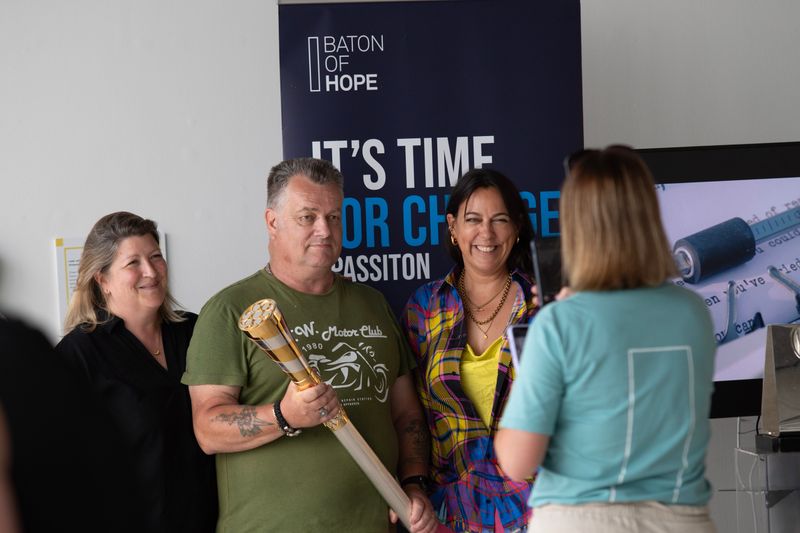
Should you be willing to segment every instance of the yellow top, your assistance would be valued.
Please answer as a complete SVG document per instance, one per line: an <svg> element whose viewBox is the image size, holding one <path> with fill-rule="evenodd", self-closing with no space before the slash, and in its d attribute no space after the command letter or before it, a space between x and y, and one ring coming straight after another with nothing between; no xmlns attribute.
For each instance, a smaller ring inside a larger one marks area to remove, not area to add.
<svg viewBox="0 0 800 533"><path fill-rule="evenodd" d="M467 396L473 403L482 421L489 429L491 422L491 416L495 392L500 352L503 340L502 336L496 339L486 350L483 354L476 355L468 343L462 353L460 369L461 381L462 386Z"/></svg>

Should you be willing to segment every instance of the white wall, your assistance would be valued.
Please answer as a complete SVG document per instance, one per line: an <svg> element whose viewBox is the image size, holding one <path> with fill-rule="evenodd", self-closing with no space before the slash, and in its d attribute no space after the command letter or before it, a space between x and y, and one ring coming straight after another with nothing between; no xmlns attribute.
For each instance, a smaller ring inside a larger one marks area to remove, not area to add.
<svg viewBox="0 0 800 533"><path fill-rule="evenodd" d="M0 309L25 316L56 339L59 332L53 245L53 236L84 237L100 215L124 209L155 219L167 235L172 291L187 308L196 311L213 292L266 263L266 234L262 218L266 172L281 156L277 6L274 0L223 2L201 0L166 2L149 0L130 2L102 0L50 1L0 0L0 297Z"/></svg>
<svg viewBox="0 0 800 533"><path fill-rule="evenodd" d="M275 0L193 1L49 0L0 0L0 308L25 316L56 339L58 333L52 239L56 236L84 236L94 221L107 212L125 209L156 219L167 234L172 287L179 300L196 312L211 293L261 266L266 259L266 238L262 218L265 173L281 156L277 7ZM582 1L585 140L591 147L621 141L638 147L800 141L800 107L796 91L800 84L800 4L794 0L586 0ZM715 421L708 472L717 489L733 489L734 421ZM717 492L711 504L720 532L736 531L733 492Z"/></svg>
<svg viewBox="0 0 800 533"><path fill-rule="evenodd" d="M800 2L794 0L582 0L582 41L585 139L587 146L624 142L640 148L677 146L800 141L800 107L797 100L800 83Z"/></svg>

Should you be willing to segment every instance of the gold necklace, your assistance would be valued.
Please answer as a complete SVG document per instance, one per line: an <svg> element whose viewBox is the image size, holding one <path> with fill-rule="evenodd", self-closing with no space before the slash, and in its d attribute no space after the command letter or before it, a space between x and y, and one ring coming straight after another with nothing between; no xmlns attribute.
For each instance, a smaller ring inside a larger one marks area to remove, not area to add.
<svg viewBox="0 0 800 533"><path fill-rule="evenodd" d="M507 278L502 292L503 292L500 302L488 319L480 321L475 317L467 304L468 299L464 283L464 271L459 277L457 289L459 293L464 301L464 309L467 316L476 325L483 335L485 339L488 338L488 332L494 320L505 303L510 289L512 278L510 272ZM485 330L480 326L488 324Z"/></svg>
<svg viewBox="0 0 800 533"><path fill-rule="evenodd" d="M152 350L147 346L145 346L149 353L150 353L155 357L159 357L162 353L162 351L160 347L155 349L154 351ZM158 339L156 343L157 346L163 342L161 337L161 333L159 331Z"/></svg>
<svg viewBox="0 0 800 533"><path fill-rule="evenodd" d="M491 327L491 323L484 329L476 322L475 322L473 318L473 322L474 322L476 326L482 334L484 339L488 339L488 331Z"/></svg>
<svg viewBox="0 0 800 533"><path fill-rule="evenodd" d="M490 303L506 289L505 285L499 289L497 293L496 293L487 301L481 305L476 305L466 293L465 291L463 294L464 300L476 311L480 311L484 310L489 303Z"/></svg>

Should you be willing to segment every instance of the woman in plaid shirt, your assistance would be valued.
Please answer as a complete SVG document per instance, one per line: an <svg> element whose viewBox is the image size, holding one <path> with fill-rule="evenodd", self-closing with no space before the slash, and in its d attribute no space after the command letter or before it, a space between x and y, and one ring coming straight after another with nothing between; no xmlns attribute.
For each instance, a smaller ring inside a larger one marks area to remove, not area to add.
<svg viewBox="0 0 800 533"><path fill-rule="evenodd" d="M529 246L533 231L528 212L515 186L503 174L486 169L468 171L453 189L446 211L449 235L445 243L456 264L444 278L424 284L408 300L402 321L418 363L416 378L421 401L426 411L432 442L430 498L443 523L458 532L524 531L530 514L527 506L532 480L516 482L506 477L498 467L492 443L515 374L505 333L508 325L528 322L534 313L530 290L532 263Z"/></svg>

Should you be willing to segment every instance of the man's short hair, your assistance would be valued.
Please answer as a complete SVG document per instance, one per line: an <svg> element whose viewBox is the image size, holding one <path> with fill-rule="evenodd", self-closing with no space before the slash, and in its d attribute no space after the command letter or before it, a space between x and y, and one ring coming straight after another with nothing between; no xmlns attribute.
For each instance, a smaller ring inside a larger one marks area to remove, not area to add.
<svg viewBox="0 0 800 533"><path fill-rule="evenodd" d="M285 160L271 168L267 181L267 208L276 208L280 203L283 197L283 193L291 178L297 175L303 175L314 183L322 185L332 183L336 185L343 194L344 179L340 171L328 161L320 159L306 157Z"/></svg>

